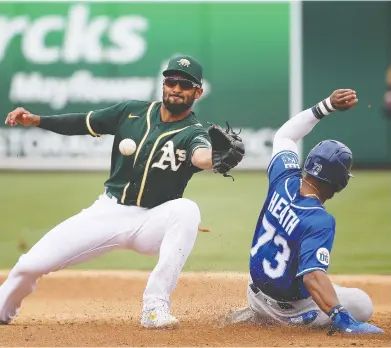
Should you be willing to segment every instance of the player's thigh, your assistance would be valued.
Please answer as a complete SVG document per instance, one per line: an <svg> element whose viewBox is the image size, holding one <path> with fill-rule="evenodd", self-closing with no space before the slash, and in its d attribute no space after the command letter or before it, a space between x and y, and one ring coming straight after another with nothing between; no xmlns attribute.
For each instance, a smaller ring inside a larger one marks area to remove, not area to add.
<svg viewBox="0 0 391 348"><path fill-rule="evenodd" d="M131 221L126 213L126 206L121 206L111 200L106 196L101 196L93 205L86 209L62 222L51 230L45 235L24 255L23 254L15 268L18 272L27 273L36 273L43 274L63 268L79 262L82 262L112 249L119 248L126 243L127 230L129 230Z"/></svg>
<svg viewBox="0 0 391 348"><path fill-rule="evenodd" d="M340 304L344 306L353 316L356 320L363 321L367 321L372 316L373 310L372 302L369 296L362 290L355 288L346 288L333 284L335 290ZM331 324L331 321L328 315L321 310L313 300L308 301L306 300L296 301L295 307L299 310L301 314L317 311L316 319L312 322L310 326L315 327L323 327ZM302 302L304 305L300 306Z"/></svg>
<svg viewBox="0 0 391 348"><path fill-rule="evenodd" d="M267 304L264 297L261 293L255 294L249 285L247 288L247 294L248 304L251 309L255 312L255 316L254 321L260 324L266 324L268 325L279 324L283 322L279 316L274 314L273 312Z"/></svg>
<svg viewBox="0 0 391 348"><path fill-rule="evenodd" d="M329 323L329 317L321 311L314 301L310 298L296 301L286 302L279 302L260 292L255 294L249 285L248 290L248 302L250 307L257 315L255 321L262 324L283 325L301 325L309 327L321 327Z"/></svg>
<svg viewBox="0 0 391 348"><path fill-rule="evenodd" d="M188 237L190 239L197 234L198 228L200 221L200 212L196 203L188 199L180 198L181 199L172 200L149 210L146 213L142 218L141 225L139 229L129 243L129 248L143 254L155 254L159 252L163 240L166 233L178 233L178 237Z"/></svg>
<svg viewBox="0 0 391 348"><path fill-rule="evenodd" d="M369 320L373 314L373 304L371 299L369 295L362 290L357 288L348 288L333 284L335 290L337 295L340 302L353 316L356 320L364 322Z"/></svg>
<svg viewBox="0 0 391 348"><path fill-rule="evenodd" d="M373 306L372 302L370 298L365 292L360 289L356 288L348 288L333 284L335 290L340 304L344 306L353 316L356 320L364 322L369 320L373 313ZM322 327L331 324L331 321L327 314L320 310L314 301L311 301L311 304L304 311L312 311L316 309L318 311L318 315L312 326Z"/></svg>

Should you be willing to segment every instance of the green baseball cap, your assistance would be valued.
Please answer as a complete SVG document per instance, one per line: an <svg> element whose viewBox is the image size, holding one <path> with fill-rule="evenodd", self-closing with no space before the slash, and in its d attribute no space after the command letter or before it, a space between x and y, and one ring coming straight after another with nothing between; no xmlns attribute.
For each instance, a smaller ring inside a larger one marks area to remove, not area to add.
<svg viewBox="0 0 391 348"><path fill-rule="evenodd" d="M163 71L163 76L170 76L174 74L182 74L193 80L201 85L203 80L202 73L202 67L200 63L192 57L188 56L178 56L171 59L168 64L167 69Z"/></svg>

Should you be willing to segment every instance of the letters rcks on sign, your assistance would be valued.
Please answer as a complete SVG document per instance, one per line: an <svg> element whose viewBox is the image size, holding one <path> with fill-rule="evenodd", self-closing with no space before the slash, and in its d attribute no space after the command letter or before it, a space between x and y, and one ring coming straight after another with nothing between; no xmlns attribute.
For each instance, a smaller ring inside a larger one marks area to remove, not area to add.
<svg viewBox="0 0 391 348"><path fill-rule="evenodd" d="M125 64L139 60L147 50L147 42L143 35L148 28L148 22L146 18L135 15L121 16L114 18L103 15L90 17L90 9L88 5L77 4L69 7L67 17L57 14L43 15L37 18L32 18L26 15L21 15L10 18L0 15L0 62L4 59L8 47L17 36L21 35L21 51L26 60L32 63L47 64L60 62L69 64L82 62L91 63L107 63ZM55 44L47 45L48 37L62 33L62 39ZM108 40L109 44L104 44L103 39Z"/></svg>

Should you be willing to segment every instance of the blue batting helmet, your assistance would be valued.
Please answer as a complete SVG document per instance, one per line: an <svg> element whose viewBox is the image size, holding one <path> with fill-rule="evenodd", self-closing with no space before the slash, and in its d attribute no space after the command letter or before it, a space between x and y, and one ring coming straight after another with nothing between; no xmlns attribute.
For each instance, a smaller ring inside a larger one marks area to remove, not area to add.
<svg viewBox="0 0 391 348"><path fill-rule="evenodd" d="M353 158L351 150L341 142L333 140L325 140L316 145L310 152L308 155L304 165L304 171L308 174L316 178L326 182L335 187L335 191L339 192L347 186L349 179L354 176L350 172L353 162Z"/></svg>

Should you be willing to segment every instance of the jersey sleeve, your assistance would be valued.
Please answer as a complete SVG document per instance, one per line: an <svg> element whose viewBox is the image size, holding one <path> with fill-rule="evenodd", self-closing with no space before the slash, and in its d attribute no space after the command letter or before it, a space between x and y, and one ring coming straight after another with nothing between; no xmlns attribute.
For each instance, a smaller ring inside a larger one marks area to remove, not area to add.
<svg viewBox="0 0 391 348"><path fill-rule="evenodd" d="M285 178L291 175L301 174L301 169L299 163L299 159L297 153L290 151L285 150L278 153L273 157L267 169L269 179L269 183L271 184L276 181L280 179Z"/></svg>
<svg viewBox="0 0 391 348"><path fill-rule="evenodd" d="M201 125L197 125L194 131L190 134L188 143L187 152L189 154L187 157L187 164L190 166L194 167L195 171L200 171L203 170L193 166L191 161L194 151L200 148L212 148L211 141L211 140L208 134L205 130Z"/></svg>
<svg viewBox="0 0 391 348"><path fill-rule="evenodd" d="M199 129L198 129L194 132L191 141L190 139L189 149L190 157L191 157L196 149L201 148L212 148L211 141L211 140L207 132L200 126L199 125Z"/></svg>
<svg viewBox="0 0 391 348"><path fill-rule="evenodd" d="M299 250L298 270L296 276L297 277L303 276L305 274L318 270L327 272L330 262L330 256L335 234L335 227L330 228L315 229L313 232L306 232L301 242Z"/></svg>
<svg viewBox="0 0 391 348"><path fill-rule="evenodd" d="M129 110L129 106L131 106L131 102L121 102L112 106L94 111L89 112L86 117L86 124L89 132L92 136L97 137L101 135L108 134L114 135L119 121L124 114L127 109Z"/></svg>

